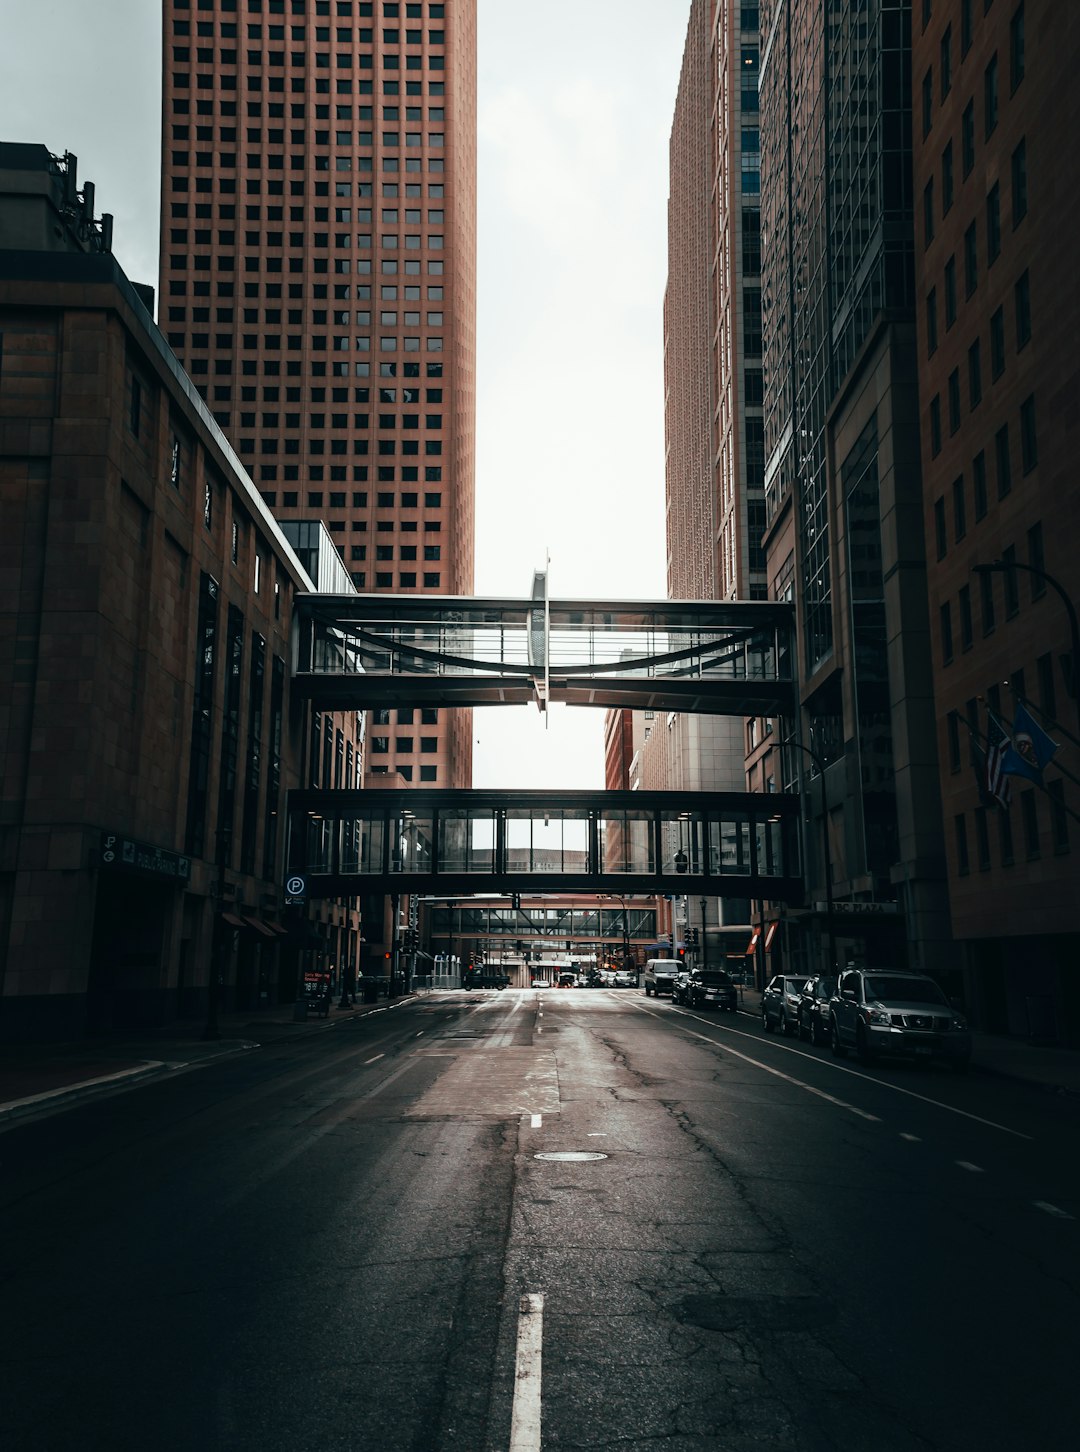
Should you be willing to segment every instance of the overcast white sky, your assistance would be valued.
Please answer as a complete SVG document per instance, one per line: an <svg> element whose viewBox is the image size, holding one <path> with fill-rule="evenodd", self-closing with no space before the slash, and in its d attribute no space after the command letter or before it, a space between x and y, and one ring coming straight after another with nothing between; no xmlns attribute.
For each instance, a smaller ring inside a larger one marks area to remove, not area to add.
<svg viewBox="0 0 1080 1452"><path fill-rule="evenodd" d="M549 550L552 596L663 597L665 593L663 457L662 303L666 266L667 146L690 0L479 0L479 215L476 593L522 597ZM79 156L79 177L97 184L97 208L115 216L114 250L131 279L156 283L160 136L160 5L157 0L0 0L0 139L41 143ZM600 787L603 781L601 712L553 708L547 728L531 709L476 712L474 784L479 787Z"/></svg>

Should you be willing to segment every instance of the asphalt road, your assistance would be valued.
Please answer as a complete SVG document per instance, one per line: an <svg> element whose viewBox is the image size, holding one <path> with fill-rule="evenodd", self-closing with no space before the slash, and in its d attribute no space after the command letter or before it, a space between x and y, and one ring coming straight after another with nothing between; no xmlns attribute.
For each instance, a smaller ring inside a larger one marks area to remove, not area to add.
<svg viewBox="0 0 1080 1452"><path fill-rule="evenodd" d="M44 1452L197 1449L201 1452L531 1452L613 1447L632 1452L781 1451L948 1452L1074 1448L1080 1419L1076 1329L1080 1297L1079 1105L1021 1085L927 1066L869 1069L762 1031L754 1018L687 1011L629 990L444 994L150 1084L0 1133L0 1447Z"/></svg>

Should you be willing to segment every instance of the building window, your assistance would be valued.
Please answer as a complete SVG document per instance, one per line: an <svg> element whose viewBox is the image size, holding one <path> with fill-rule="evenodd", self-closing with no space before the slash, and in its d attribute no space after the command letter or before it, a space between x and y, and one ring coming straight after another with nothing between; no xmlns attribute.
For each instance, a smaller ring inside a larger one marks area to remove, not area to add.
<svg viewBox="0 0 1080 1452"><path fill-rule="evenodd" d="M985 455L981 450L973 459L972 463L973 485L973 497L974 513L976 521L980 521L986 516L988 508L988 500Z"/></svg>
<svg viewBox="0 0 1080 1452"><path fill-rule="evenodd" d="M933 111L933 79L932 68L928 68L923 78L922 87L922 130L924 139L928 135L932 127Z"/></svg>
<svg viewBox="0 0 1080 1452"><path fill-rule="evenodd" d="M992 315L990 320L991 378L996 381L1003 373L1005 366L1005 332L1003 307L998 307Z"/></svg>
<svg viewBox="0 0 1080 1452"><path fill-rule="evenodd" d="M1021 810L1026 856L1030 860L1040 857L1039 823L1035 790L1026 790L1021 793Z"/></svg>
<svg viewBox="0 0 1080 1452"><path fill-rule="evenodd" d="M966 500L964 476L960 475L953 482L952 490L954 533L954 538L958 541L964 538L966 534Z"/></svg>
<svg viewBox="0 0 1080 1452"><path fill-rule="evenodd" d="M964 245L965 279L965 297L969 299L977 288L977 241L976 226L973 221L965 232Z"/></svg>
<svg viewBox="0 0 1080 1452"><path fill-rule="evenodd" d="M997 475L997 495L1000 500L1008 495L1011 489L1011 471L1008 424L1004 424L997 432L995 436L995 452Z"/></svg>
<svg viewBox="0 0 1080 1452"><path fill-rule="evenodd" d="M954 832L957 866L957 875L962 876L968 875L970 868L965 814L961 813L954 816Z"/></svg>
<svg viewBox="0 0 1080 1452"><path fill-rule="evenodd" d="M960 640L962 652L972 648L973 642L973 632L970 585L963 585L959 592Z"/></svg>
<svg viewBox="0 0 1080 1452"><path fill-rule="evenodd" d="M946 332L955 323L957 311L956 266L955 256L950 256L944 267L944 311Z"/></svg>
<svg viewBox="0 0 1080 1452"><path fill-rule="evenodd" d="M974 816L978 868L981 872L989 870L991 864L989 834L986 808L981 806L975 809Z"/></svg>
<svg viewBox="0 0 1080 1452"><path fill-rule="evenodd" d="M1025 270L1014 286L1016 346L1018 352L1031 340L1031 311L1029 271Z"/></svg>
<svg viewBox="0 0 1080 1452"><path fill-rule="evenodd" d="M927 356L931 357L937 349L938 343L937 308L936 288L931 288L926 297L926 316Z"/></svg>
<svg viewBox="0 0 1080 1452"><path fill-rule="evenodd" d="M1047 793L1050 803L1051 834L1054 853L1064 853L1070 850L1068 817L1064 800L1064 781L1059 778L1047 783Z"/></svg>
<svg viewBox="0 0 1080 1452"><path fill-rule="evenodd" d="M951 139L943 150L941 158L942 192L942 215L945 216L951 208L954 198L954 179L953 146Z"/></svg>
<svg viewBox="0 0 1080 1452"><path fill-rule="evenodd" d="M1043 542L1043 532L1041 522L1036 522L1027 530L1028 550L1028 563L1032 570L1039 572L1029 575L1030 594L1033 601L1045 594L1046 587Z"/></svg>
<svg viewBox="0 0 1080 1452"><path fill-rule="evenodd" d="M1001 250L1000 191L1000 185L996 183L986 197L986 207L987 259L989 266L995 261Z"/></svg>
<svg viewBox="0 0 1080 1452"><path fill-rule="evenodd" d="M941 452L941 418L940 395L935 395L930 402L930 440L932 457L936 457Z"/></svg>
<svg viewBox="0 0 1080 1452"><path fill-rule="evenodd" d="M1028 193L1026 151L1026 139L1022 139L1012 154L1011 163L1012 189L1012 226L1016 228L1026 215L1028 203Z"/></svg>
<svg viewBox="0 0 1080 1452"><path fill-rule="evenodd" d="M996 127L998 119L998 60L996 52L984 72L984 139L988 139Z"/></svg>
<svg viewBox="0 0 1080 1452"><path fill-rule="evenodd" d="M949 428L950 436L955 434L959 430L961 413L959 368L955 368L949 374L947 386L948 400Z"/></svg>
<svg viewBox="0 0 1080 1452"><path fill-rule="evenodd" d="M951 616L951 603L947 601L940 606L939 610L942 662L945 666L952 662L954 655L954 651Z"/></svg>
<svg viewBox="0 0 1080 1452"><path fill-rule="evenodd" d="M960 0L960 48L961 58L965 57L970 49L972 41L973 19L972 9L974 0Z"/></svg>
<svg viewBox="0 0 1080 1452"><path fill-rule="evenodd" d="M947 25L941 39L940 46L940 91L942 102L949 93L952 85L952 38L951 25Z"/></svg>
<svg viewBox="0 0 1080 1452"><path fill-rule="evenodd" d="M1025 475L1029 473L1036 467L1038 460L1034 395L1030 395L1022 403L1020 409L1020 420L1022 471Z"/></svg>
<svg viewBox="0 0 1080 1452"><path fill-rule="evenodd" d="M974 100L970 100L963 111L961 121L961 142L962 172L964 179L970 174L974 166L975 154L975 119Z"/></svg>
<svg viewBox="0 0 1080 1452"><path fill-rule="evenodd" d="M982 635L985 637L991 634L995 628L996 622L993 582L993 576L988 572L980 574L981 618Z"/></svg>
<svg viewBox="0 0 1080 1452"><path fill-rule="evenodd" d="M929 248L934 236L934 181L931 177L925 185L923 201L924 221L924 246Z"/></svg>
<svg viewBox="0 0 1080 1452"><path fill-rule="evenodd" d="M1025 27L1024 4L1020 3L1010 20L1010 79L1011 91L1015 91L1023 80L1025 71Z"/></svg>
<svg viewBox="0 0 1080 1452"><path fill-rule="evenodd" d="M960 718L958 712L952 711L947 715L947 734L949 763L951 772L956 773L961 770L961 759Z"/></svg>
<svg viewBox="0 0 1080 1452"><path fill-rule="evenodd" d="M1013 568L1007 568L1002 573L1004 589L1005 611L1007 618L1013 618L1019 613L1020 603L1017 571ZM1002 563L1007 566L1014 566L1016 562L1016 546L1010 545L1003 549L1001 555ZM1024 694L1021 685L1020 694Z"/></svg>
<svg viewBox="0 0 1080 1452"><path fill-rule="evenodd" d="M981 379L981 341L977 338L968 349L969 397L969 406L973 411L981 401L982 386Z"/></svg>

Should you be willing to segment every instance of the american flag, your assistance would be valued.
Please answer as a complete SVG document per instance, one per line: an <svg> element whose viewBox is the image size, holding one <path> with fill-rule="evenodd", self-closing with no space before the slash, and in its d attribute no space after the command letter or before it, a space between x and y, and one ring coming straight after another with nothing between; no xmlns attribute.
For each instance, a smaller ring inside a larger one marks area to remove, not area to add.
<svg viewBox="0 0 1080 1452"><path fill-rule="evenodd" d="M1008 809L1011 797L1011 788L1009 779L1003 769L1005 753L1011 745L1010 739L1002 724L992 712L988 711L987 742L985 765L986 774L985 785L987 796L995 801L1003 808Z"/></svg>

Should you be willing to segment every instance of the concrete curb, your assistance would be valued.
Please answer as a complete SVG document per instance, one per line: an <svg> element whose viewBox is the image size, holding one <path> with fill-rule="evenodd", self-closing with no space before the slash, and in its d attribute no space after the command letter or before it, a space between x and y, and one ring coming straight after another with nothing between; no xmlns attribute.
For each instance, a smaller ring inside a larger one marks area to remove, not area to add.
<svg viewBox="0 0 1080 1452"><path fill-rule="evenodd" d="M169 1072L173 1066L164 1061L149 1061L141 1065L47 1091L0 1105L0 1124L56 1109L60 1109L72 1103L132 1086L147 1079Z"/></svg>

